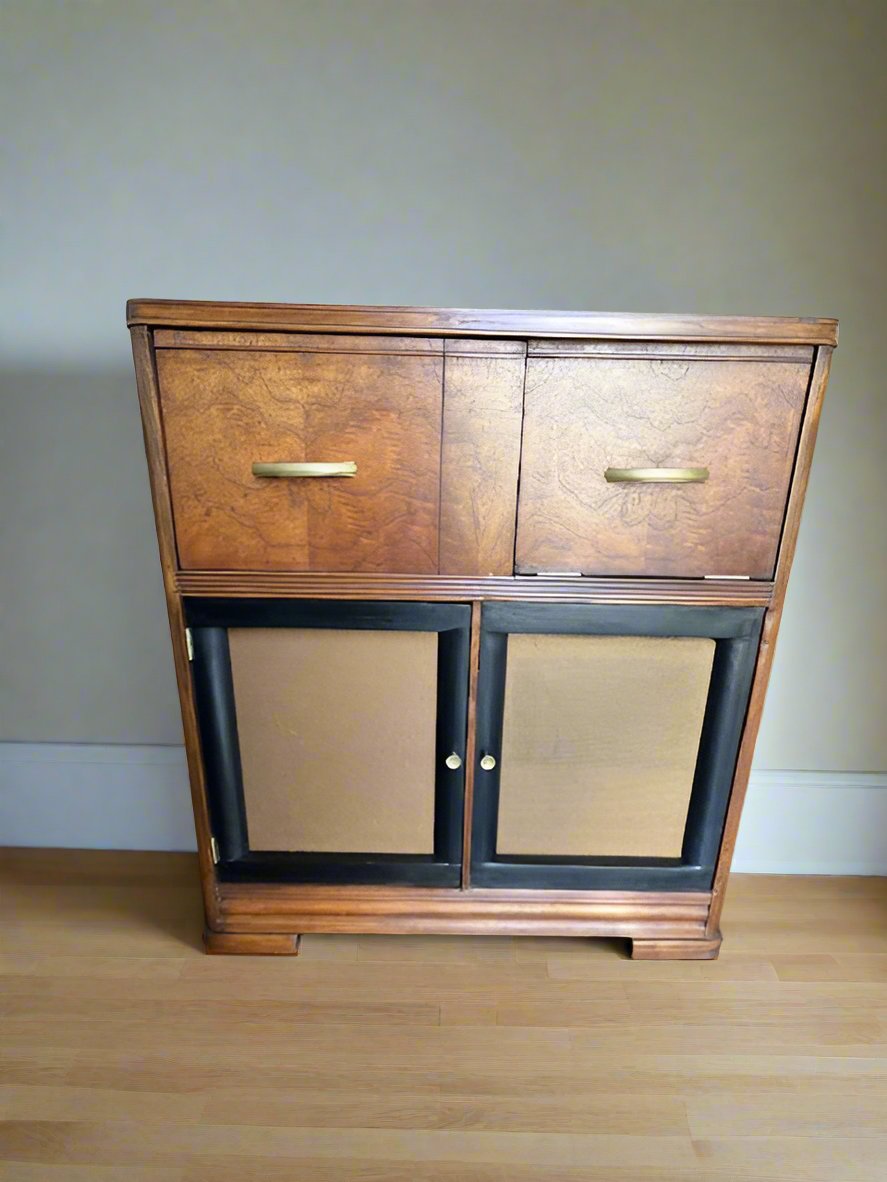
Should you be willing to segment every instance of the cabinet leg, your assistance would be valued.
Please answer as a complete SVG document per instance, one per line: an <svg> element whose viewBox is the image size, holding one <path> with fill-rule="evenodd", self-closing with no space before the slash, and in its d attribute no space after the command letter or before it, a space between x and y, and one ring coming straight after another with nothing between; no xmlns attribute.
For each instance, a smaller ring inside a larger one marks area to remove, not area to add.
<svg viewBox="0 0 887 1182"><path fill-rule="evenodd" d="M631 939L631 958L642 960L717 960L722 940L720 931L715 936L698 939Z"/></svg>
<svg viewBox="0 0 887 1182"><path fill-rule="evenodd" d="M206 953L211 954L244 955L274 955L295 956L299 954L301 936L281 933L241 933L219 932L206 928L204 932L204 944Z"/></svg>

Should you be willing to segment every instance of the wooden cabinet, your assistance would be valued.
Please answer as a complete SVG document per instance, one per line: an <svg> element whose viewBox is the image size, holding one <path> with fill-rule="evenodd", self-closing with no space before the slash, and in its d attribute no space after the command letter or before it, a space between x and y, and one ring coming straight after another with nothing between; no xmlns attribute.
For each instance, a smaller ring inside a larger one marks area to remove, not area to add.
<svg viewBox="0 0 887 1182"><path fill-rule="evenodd" d="M636 957L716 956L721 908L795 541L836 326L834 321L353 308L132 301L128 309L189 763L210 951L293 953L302 931L532 933L627 936Z"/></svg>

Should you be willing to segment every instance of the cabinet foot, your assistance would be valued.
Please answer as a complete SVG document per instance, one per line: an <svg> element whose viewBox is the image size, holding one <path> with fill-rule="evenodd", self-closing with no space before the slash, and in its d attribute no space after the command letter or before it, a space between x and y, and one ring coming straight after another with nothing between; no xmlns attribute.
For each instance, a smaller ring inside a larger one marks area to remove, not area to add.
<svg viewBox="0 0 887 1182"><path fill-rule="evenodd" d="M211 954L244 955L272 955L295 956L299 954L301 936L281 933L241 933L219 932L206 928L204 932L204 944L206 953Z"/></svg>
<svg viewBox="0 0 887 1182"><path fill-rule="evenodd" d="M642 960L717 960L722 940L719 932L716 936L699 939L632 939L631 944L631 958Z"/></svg>

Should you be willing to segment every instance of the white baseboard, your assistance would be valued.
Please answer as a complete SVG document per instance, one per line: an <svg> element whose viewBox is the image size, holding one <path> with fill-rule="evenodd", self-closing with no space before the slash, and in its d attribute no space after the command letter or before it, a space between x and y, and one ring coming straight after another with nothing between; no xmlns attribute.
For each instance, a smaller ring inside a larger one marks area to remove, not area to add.
<svg viewBox="0 0 887 1182"><path fill-rule="evenodd" d="M0 742L0 845L122 849L189 850L196 849L184 747L165 746L28 743Z"/></svg>
<svg viewBox="0 0 887 1182"><path fill-rule="evenodd" d="M887 875L887 773L752 771L732 868L741 872L783 874Z"/></svg>
<svg viewBox="0 0 887 1182"><path fill-rule="evenodd" d="M23 846L176 850L195 849L184 750L180 747L14 743L0 743L0 844ZM758 873L887 875L887 773L756 771L752 776L734 861L734 870Z"/></svg>

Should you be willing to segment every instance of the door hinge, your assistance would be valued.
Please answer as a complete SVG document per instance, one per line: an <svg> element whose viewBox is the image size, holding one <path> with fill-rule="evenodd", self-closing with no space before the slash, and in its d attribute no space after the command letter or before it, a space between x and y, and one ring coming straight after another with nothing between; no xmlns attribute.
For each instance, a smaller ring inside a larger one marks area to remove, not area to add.
<svg viewBox="0 0 887 1182"><path fill-rule="evenodd" d="M220 852L217 839L212 835L210 838L210 848L212 860L214 864L218 864L220 860Z"/></svg>
<svg viewBox="0 0 887 1182"><path fill-rule="evenodd" d="M185 637L188 661L193 661L194 655L194 650L192 632L190 628L185 628Z"/></svg>

